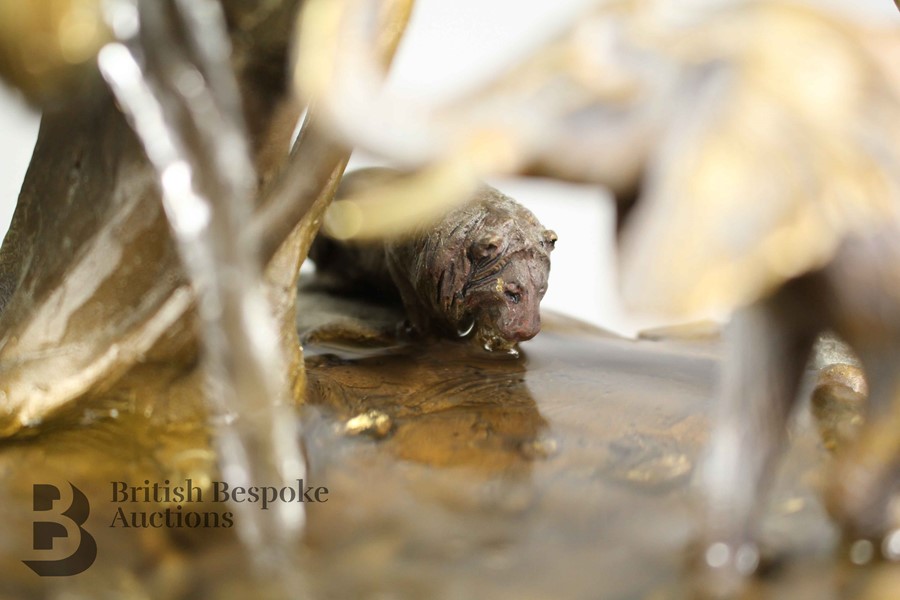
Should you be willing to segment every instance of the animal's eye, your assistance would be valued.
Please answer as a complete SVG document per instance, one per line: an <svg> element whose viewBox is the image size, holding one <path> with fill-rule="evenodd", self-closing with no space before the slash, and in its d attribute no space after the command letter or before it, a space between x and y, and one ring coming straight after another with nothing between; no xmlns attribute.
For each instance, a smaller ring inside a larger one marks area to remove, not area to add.
<svg viewBox="0 0 900 600"><path fill-rule="evenodd" d="M508 291L506 291L505 294L506 298L510 300L513 304L518 304L521 298L520 294L514 292Z"/></svg>

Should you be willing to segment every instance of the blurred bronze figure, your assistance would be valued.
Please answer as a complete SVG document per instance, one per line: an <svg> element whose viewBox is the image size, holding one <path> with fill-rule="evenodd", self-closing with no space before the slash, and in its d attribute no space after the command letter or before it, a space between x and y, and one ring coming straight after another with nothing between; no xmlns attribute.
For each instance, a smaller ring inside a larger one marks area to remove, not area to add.
<svg viewBox="0 0 900 600"><path fill-rule="evenodd" d="M784 2L608 2L593 10L564 34L463 99L442 105L422 106L383 87L361 50L368 44L364 17L374 4L365 0L329 4L330 20L316 21L315 0L305 8L310 37L340 36L333 55L309 53L310 68L298 73L300 89L332 97L326 112L336 136L419 169L422 190L442 174L451 173L462 198L477 176L502 173L530 173L604 184L617 195L623 217L622 270L625 296L632 304L684 317L734 311L717 418L703 475L705 563L715 571L752 572L757 566L756 528L812 343L826 327L836 330L860 356L871 386L868 413L856 444L840 456L827 499L832 511L851 536L881 536L897 526L888 510L900 469L900 402L895 365L900 347L900 75L895 57L900 41L897 26L872 25L816 8ZM381 220L365 219L359 237L387 228ZM386 201L365 210L383 212L393 205ZM395 203L399 221L408 211L403 203Z"/></svg>

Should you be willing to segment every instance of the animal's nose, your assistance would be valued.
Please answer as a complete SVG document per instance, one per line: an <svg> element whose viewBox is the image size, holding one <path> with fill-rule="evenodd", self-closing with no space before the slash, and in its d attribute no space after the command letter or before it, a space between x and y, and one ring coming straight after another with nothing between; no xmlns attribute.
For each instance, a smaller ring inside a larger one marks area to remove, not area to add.
<svg viewBox="0 0 900 600"><path fill-rule="evenodd" d="M541 324L540 314L536 312L535 313L520 320L516 323L512 329L511 333L514 340L519 342L529 340L536 336L540 332Z"/></svg>

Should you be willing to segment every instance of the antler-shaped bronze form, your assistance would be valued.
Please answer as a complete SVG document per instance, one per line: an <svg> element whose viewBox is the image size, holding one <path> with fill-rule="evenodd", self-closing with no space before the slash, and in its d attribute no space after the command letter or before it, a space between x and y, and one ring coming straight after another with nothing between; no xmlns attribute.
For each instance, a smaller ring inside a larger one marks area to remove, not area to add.
<svg viewBox="0 0 900 600"><path fill-rule="evenodd" d="M36 433L45 420L71 407L80 397L107 391L137 364L163 364L181 369L180 386L209 399L222 472L244 486L301 479L305 469L293 407L303 395L303 363L296 330L295 300L298 271L349 156L349 149L319 135L312 108L290 156L289 140L303 106L294 98L287 77L296 2L137 1L121 0L82 15L97 32L81 43L77 66L61 41L61 65L50 65L41 78L29 79L14 42L7 49L10 66L1 71L46 107L39 138L12 225L0 253L0 395L2 402L1 435ZM278 553L295 541L304 518L301 504L286 504L276 516L246 510L239 529L260 564L279 562ZM377 51L386 69L408 19L411 1L392 2L381 23L387 32ZM71 88L69 68L88 73L87 80ZM112 95L89 64L93 53ZM74 1L43 8L74 12ZM62 93L76 94L66 103L59 101Z"/></svg>
<svg viewBox="0 0 900 600"><path fill-rule="evenodd" d="M35 153L0 260L3 346L0 350L6 411L3 430L8 435L35 424L88 391L107 388L136 361L173 361L191 366L195 357L191 311L193 300L159 200L160 190L153 170L95 71L85 67L92 75L84 91L64 104L48 100ZM279 310L296 393L302 389L302 372L293 314L296 274L347 159L348 149L319 134L314 108L310 111L292 153L287 153L291 132L303 106L293 96L286 79L296 3L223 3L232 49L230 60L239 94L226 101L240 110L257 182L242 176L253 215L241 224L240 245L259 244L258 264L267 265L268 294ZM409 14L412 2L397 2L384 20L390 32L381 55L390 60ZM209 75L182 63L180 85L202 84ZM111 26L128 29L131 18L118 13Z"/></svg>

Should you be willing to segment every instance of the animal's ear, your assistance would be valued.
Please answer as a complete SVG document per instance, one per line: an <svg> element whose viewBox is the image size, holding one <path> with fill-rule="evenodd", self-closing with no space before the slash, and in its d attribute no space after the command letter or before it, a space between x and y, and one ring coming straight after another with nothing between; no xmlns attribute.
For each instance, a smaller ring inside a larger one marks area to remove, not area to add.
<svg viewBox="0 0 900 600"><path fill-rule="evenodd" d="M555 248L555 243L558 238L557 234L553 230L545 229L542 234L542 244L552 250Z"/></svg>
<svg viewBox="0 0 900 600"><path fill-rule="evenodd" d="M495 258L499 254L502 240L498 235L492 234L488 234L478 239L471 247L470 253L473 260L487 260Z"/></svg>

